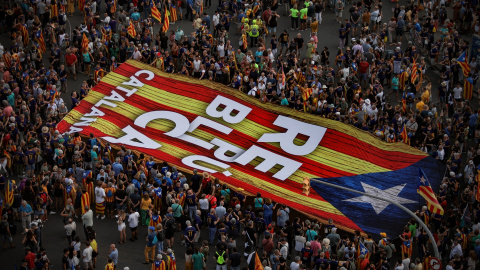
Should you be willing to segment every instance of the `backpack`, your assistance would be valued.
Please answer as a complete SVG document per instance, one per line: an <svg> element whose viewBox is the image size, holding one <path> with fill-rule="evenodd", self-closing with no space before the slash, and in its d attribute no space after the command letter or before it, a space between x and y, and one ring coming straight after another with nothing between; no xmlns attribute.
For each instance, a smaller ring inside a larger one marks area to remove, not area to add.
<svg viewBox="0 0 480 270"><path fill-rule="evenodd" d="M110 197L109 198L113 196L113 193L111 189L108 190L106 195L108 196L106 197Z"/></svg>
<svg viewBox="0 0 480 270"><path fill-rule="evenodd" d="M43 193L40 194L40 198L42 199L44 204L48 203L47 202L47 194L43 192Z"/></svg>
<svg viewBox="0 0 480 270"><path fill-rule="evenodd" d="M258 35L258 27L256 27L252 26L252 31L251 29L252 36L254 36Z"/></svg>
<svg viewBox="0 0 480 270"><path fill-rule="evenodd" d="M224 199L225 197L225 202L228 202L226 203L230 202L230 191L231 190L227 189L225 191Z"/></svg>
<svg viewBox="0 0 480 270"><path fill-rule="evenodd" d="M177 230L177 226L174 219L171 219L167 221L166 226L168 228L173 231L176 231Z"/></svg>
<svg viewBox="0 0 480 270"><path fill-rule="evenodd" d="M311 250L304 249L304 251L302 253L302 261L309 261L310 259L311 254Z"/></svg>
<svg viewBox="0 0 480 270"><path fill-rule="evenodd" d="M259 232L260 233L265 231L265 224L262 219L258 219L256 222L256 226L257 232Z"/></svg>
<svg viewBox="0 0 480 270"><path fill-rule="evenodd" d="M221 255L216 252L217 256L218 256L217 261L217 263L221 265L225 263L225 261L224 257L225 251L223 251L223 253Z"/></svg>

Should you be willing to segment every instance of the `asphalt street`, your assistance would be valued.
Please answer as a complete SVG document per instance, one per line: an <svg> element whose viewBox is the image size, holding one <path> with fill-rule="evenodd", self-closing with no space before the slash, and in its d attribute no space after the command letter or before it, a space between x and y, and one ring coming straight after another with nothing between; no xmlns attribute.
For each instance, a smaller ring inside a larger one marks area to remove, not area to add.
<svg viewBox="0 0 480 270"><path fill-rule="evenodd" d="M140 227L139 232L139 240L133 243L129 241L125 244L118 246L119 237L115 220L111 219L100 220L94 219L94 228L97 233L98 251L99 249L97 268L104 268L109 250L109 245L113 243L117 245L120 257L117 269L123 269L126 265L133 269L150 269L150 265L143 265L144 256L145 238L147 231L146 227ZM42 240L48 256L56 269L61 269L62 250L68 245L65 235L62 219L58 214L49 217L42 230ZM333 63L338 46L338 30L340 26L335 20L334 12L327 9L323 14L323 21L318 30L319 41L318 48L330 47L330 62ZM21 242L24 235L16 234L14 238L16 248L0 252L1 269L15 269L15 265L19 267L24 254ZM60 94L70 109L70 96L72 91L79 91L82 81L88 79L84 74L78 74L77 80L69 79L67 86L68 92ZM281 6L278 13L283 17L278 21L277 36L286 28L292 38L298 32L290 30L290 19L284 15L285 6ZM177 260L177 269L183 269L184 261L184 247L180 245L180 238L178 233L174 249ZM68 17L67 32L84 21L78 10L73 17ZM186 35L194 30L190 21L182 20L170 26L170 30L181 26ZM386 0L383 4L384 19L391 18L393 4ZM229 38L235 46L238 46L239 35L235 35L235 27L231 27ZM0 36L0 43L7 48L10 44L7 34L3 32ZM427 74L434 82L433 90L437 88L435 80L439 75L429 70ZM85 241L80 218L76 219L79 234ZM299 32L305 41L309 40L310 30ZM352 5L347 3L343 14L345 19L349 15L348 10ZM209 258L208 269L214 269L213 259ZM214 13L214 6L206 10L212 17ZM243 242L240 238L236 247L243 247ZM207 238L208 233L205 229L202 233L203 238ZM433 101L439 101L434 91ZM393 105L397 104L392 96L390 101ZM159 32L159 26L155 25L154 31ZM47 57L44 57L46 66L48 63ZM127 237L131 236L127 228ZM20 229L22 224L17 223ZM393 49L392 45L387 49ZM243 248L239 249L243 254ZM389 93L390 89L385 91Z"/></svg>

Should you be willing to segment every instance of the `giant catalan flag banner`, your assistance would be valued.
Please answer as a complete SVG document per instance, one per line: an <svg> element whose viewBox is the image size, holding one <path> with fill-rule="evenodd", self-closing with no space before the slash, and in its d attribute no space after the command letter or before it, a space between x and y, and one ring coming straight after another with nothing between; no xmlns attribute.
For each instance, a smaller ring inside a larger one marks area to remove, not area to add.
<svg viewBox="0 0 480 270"><path fill-rule="evenodd" d="M388 143L378 140L366 132L345 124L271 104L265 104L238 91L213 82L163 72L140 62L129 60L107 75L90 92L57 126L59 132L77 132L88 137L90 133L114 145L121 145L171 163L184 170L196 169L209 172L222 181L251 194L261 192L263 196L324 221L332 218L337 227L351 231L358 230L367 233L377 233L382 230L397 236L409 219L408 215L388 203L353 194L312 182L311 196L301 196L303 177L315 178L392 199L413 210L418 210L423 203L417 193L419 166L423 169L435 190L444 174L444 167L425 154L402 143Z"/></svg>

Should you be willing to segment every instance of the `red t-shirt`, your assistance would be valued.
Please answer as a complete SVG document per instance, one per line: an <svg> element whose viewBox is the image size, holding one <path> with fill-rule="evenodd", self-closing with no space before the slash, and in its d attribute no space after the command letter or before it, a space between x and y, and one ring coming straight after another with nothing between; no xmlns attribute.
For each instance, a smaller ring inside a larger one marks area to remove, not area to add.
<svg viewBox="0 0 480 270"><path fill-rule="evenodd" d="M73 54L67 54L65 57L66 62L67 66L72 66L73 64L77 59L77 57Z"/></svg>
<svg viewBox="0 0 480 270"><path fill-rule="evenodd" d="M25 256L25 260L26 259L28 264L27 264L29 269L33 269L35 266L35 253L31 252L29 253Z"/></svg>
<svg viewBox="0 0 480 270"><path fill-rule="evenodd" d="M361 74L367 73L367 69L368 71L369 66L368 62L364 61L361 61L359 67L360 65L359 72L359 73L363 73Z"/></svg>

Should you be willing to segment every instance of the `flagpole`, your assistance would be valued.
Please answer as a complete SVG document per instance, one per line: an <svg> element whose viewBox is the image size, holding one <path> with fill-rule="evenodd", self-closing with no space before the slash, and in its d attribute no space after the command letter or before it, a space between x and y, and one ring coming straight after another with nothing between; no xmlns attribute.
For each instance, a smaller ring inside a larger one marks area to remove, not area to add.
<svg viewBox="0 0 480 270"><path fill-rule="evenodd" d="M423 228L427 233L432 244L434 252L435 257L441 260L441 257L437 247L436 242L431 232L423 221L414 213L404 206L394 201L384 198L373 195L360 191L359 191L341 186L338 185L315 179L310 179L310 181L340 189L370 197L378 200L385 201L398 207L407 213L415 219Z"/></svg>

